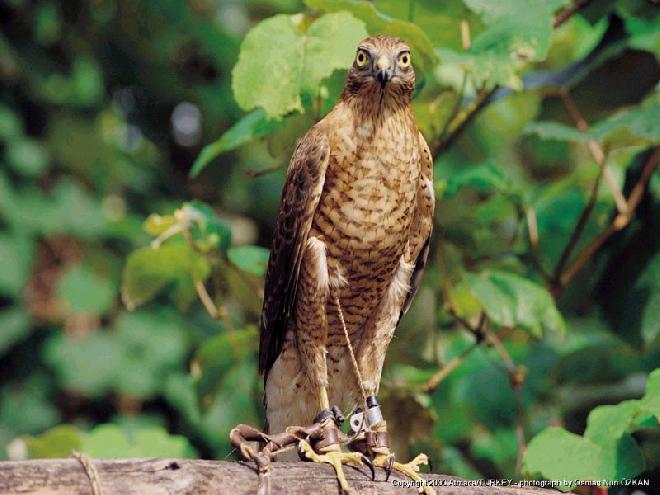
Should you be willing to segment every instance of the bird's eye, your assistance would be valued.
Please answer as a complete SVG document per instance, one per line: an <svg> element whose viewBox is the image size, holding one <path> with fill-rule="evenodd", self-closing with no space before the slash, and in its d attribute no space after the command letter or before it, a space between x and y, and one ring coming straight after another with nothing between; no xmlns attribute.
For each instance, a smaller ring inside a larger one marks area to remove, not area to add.
<svg viewBox="0 0 660 495"><path fill-rule="evenodd" d="M358 52L356 56L356 65L359 67L364 67L367 63L369 59L369 56L367 52L363 50L358 50Z"/></svg>
<svg viewBox="0 0 660 495"><path fill-rule="evenodd" d="M410 66L411 61L410 52L406 51L405 51L401 53L400 52L398 59L398 63L399 67L405 68L409 66Z"/></svg>

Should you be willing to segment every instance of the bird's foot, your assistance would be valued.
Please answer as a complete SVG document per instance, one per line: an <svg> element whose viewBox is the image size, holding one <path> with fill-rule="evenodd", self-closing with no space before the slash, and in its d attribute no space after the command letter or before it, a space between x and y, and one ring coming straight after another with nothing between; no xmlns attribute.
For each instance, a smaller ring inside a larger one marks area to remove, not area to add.
<svg viewBox="0 0 660 495"><path fill-rule="evenodd" d="M390 441L386 423L383 417L376 396L368 396L366 402L367 407L366 411L358 411L351 416L349 434L353 439L351 444L353 448L369 453L373 458L373 466L385 468L387 481L393 470L398 471L415 482L419 492L428 495L435 495L435 492L418 473L421 465L429 465L429 458L424 454L420 454L408 463L400 463L395 461L394 455L390 450Z"/></svg>
<svg viewBox="0 0 660 495"><path fill-rule="evenodd" d="M423 493L426 495L435 495L435 491L429 486L425 484L425 480L418 474L420 470L420 466L429 464L429 460L427 455L423 453L418 454L415 458L407 463L402 463L395 461L395 457L393 453L389 452L383 452L375 455L373 462L374 467L383 467L386 471L386 480L389 479L390 474L393 470L401 473L417 483L419 493Z"/></svg>
<svg viewBox="0 0 660 495"><path fill-rule="evenodd" d="M345 452L341 451L339 443L320 442L316 444L316 449L306 440L301 440L298 445L300 456L313 462L330 464L334 469L340 486L343 493L347 494L351 493L350 487L347 480L343 469L343 465L351 465L362 468L365 464L370 468L373 480L375 474L373 466L369 458L359 452ZM324 425L324 433L328 434L328 438L333 439L337 436L332 430L339 431L332 425L329 426Z"/></svg>
<svg viewBox="0 0 660 495"><path fill-rule="evenodd" d="M272 458L277 453L295 446L302 438L309 437L313 438L321 435L321 424L316 424L306 428L302 427L293 427L282 433L268 435L248 425L240 424L230 431L230 440L234 448L238 449L245 460L254 461L257 467L259 480L257 495L271 495L270 475ZM259 446L256 450L249 445L250 442L258 442Z"/></svg>

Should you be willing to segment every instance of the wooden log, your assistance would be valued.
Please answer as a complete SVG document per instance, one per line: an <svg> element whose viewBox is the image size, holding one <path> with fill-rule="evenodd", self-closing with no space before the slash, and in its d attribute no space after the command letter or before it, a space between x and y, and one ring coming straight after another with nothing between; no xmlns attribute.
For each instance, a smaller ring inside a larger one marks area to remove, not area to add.
<svg viewBox="0 0 660 495"><path fill-rule="evenodd" d="M257 475L253 465L243 462L237 462L163 458L153 459L91 460L97 473L102 495L185 495L244 495L254 495L257 490ZM53 495L93 495L92 482L79 459L63 459L35 460L11 462L0 462L0 495L26 494ZM278 462L272 464L272 494L309 494L334 495L339 494L339 487L333 470L330 466L299 462L288 463ZM432 474L423 474L424 479L431 480L438 495L460 494L465 495L548 495L555 492L535 487L505 486L474 486L474 482L448 476ZM388 482L384 480L385 475L382 469L376 470L376 480L372 481L368 470L345 466L345 472L351 486L356 494L367 495L375 494L402 495L418 493L415 488L402 486L407 480L393 473Z"/></svg>

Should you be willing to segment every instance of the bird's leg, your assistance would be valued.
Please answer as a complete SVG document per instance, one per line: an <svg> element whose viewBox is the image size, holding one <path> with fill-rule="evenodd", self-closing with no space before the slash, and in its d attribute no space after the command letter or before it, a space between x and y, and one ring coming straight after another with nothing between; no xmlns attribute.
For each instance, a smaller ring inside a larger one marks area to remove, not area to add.
<svg viewBox="0 0 660 495"><path fill-rule="evenodd" d="M435 491L430 486L424 486L424 479L419 475L420 465L429 465L429 460L426 454L421 453L408 463L402 463L395 461L394 453L390 450L389 436L386 423L382 415L380 406L375 395L369 395L367 399L367 410L358 412L351 417L351 433L355 434L356 440L352 443L352 447L361 450L366 450L373 458L373 466L386 469L386 480L388 479L392 470L397 471L420 484L420 491L428 495L434 495Z"/></svg>
<svg viewBox="0 0 660 495"><path fill-rule="evenodd" d="M319 426L315 432L299 441L299 453L303 459L333 465L341 488L346 493L350 489L343 470L342 464L349 464L360 467L364 465L364 455L360 453L341 451L342 436L337 424L340 414L332 411L337 408L331 408L328 393L328 377L326 357L327 351L326 345L328 329L326 317L326 307L328 303L332 274L329 269L326 254L326 247L322 238L311 235L307 242L299 279L296 310L295 337L303 372L310 390L314 391L318 401L319 413L314 420L314 424Z"/></svg>
<svg viewBox="0 0 660 495"><path fill-rule="evenodd" d="M349 464L360 468L366 464L371 469L373 479L375 473L371 461L361 452L342 452L341 447L341 433L337 427L338 417L341 413L336 406L330 409L326 388L321 386L320 395L320 405L321 411L315 420L315 424L321 427L307 438L310 440L304 439L299 442L299 452L301 456L313 462L330 464L334 468L339 483L343 493L350 493L350 488L345 476L342 465Z"/></svg>

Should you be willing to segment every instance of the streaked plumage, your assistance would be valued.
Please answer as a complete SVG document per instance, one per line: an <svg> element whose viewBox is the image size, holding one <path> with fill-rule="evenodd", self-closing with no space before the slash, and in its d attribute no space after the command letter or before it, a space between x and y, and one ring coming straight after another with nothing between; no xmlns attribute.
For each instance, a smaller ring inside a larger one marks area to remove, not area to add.
<svg viewBox="0 0 660 495"><path fill-rule="evenodd" d="M338 296L367 392L377 394L386 349L402 314L406 311L416 291L427 256L433 213L432 159L427 144L417 128L410 104L415 82L408 46L397 38L380 36L364 39L349 74L341 99L330 113L308 131L297 146L289 165L276 227L265 285L265 300L261 318L260 369L265 375L267 430L275 433L291 425L310 425L319 410L319 388L326 386L331 404L344 409L360 403L361 398L335 302ZM389 61L392 65L392 79L384 85L372 72ZM361 66L360 49L370 66Z"/></svg>

